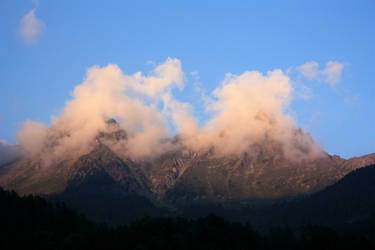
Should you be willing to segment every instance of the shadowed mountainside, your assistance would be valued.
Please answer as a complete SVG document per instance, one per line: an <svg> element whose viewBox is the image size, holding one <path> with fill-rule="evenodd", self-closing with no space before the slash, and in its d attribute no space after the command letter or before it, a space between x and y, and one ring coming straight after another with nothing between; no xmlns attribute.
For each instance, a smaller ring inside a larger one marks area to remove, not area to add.
<svg viewBox="0 0 375 250"><path fill-rule="evenodd" d="M335 184L328 187L323 190L309 196L298 199L284 204L279 207L274 208L273 214L279 214L278 216L283 219L282 223L295 224L306 224L310 223L322 225L347 225L356 224L375 216L375 165L371 165L353 171L340 180ZM375 231L373 231L371 236L375 238Z"/></svg>
<svg viewBox="0 0 375 250"><path fill-rule="evenodd" d="M147 217L129 224L116 227L110 227L93 223L60 203L54 204L40 197L35 196L19 197L15 192L7 192L0 188L0 221L0 246L4 249L151 249L297 249L374 249L374 242L362 235L339 233L330 228L314 225L306 225L297 230L293 230L288 227L279 227L271 228L268 232L261 234L251 228L250 224L231 222L212 214L195 220L190 220L182 218L173 218Z"/></svg>

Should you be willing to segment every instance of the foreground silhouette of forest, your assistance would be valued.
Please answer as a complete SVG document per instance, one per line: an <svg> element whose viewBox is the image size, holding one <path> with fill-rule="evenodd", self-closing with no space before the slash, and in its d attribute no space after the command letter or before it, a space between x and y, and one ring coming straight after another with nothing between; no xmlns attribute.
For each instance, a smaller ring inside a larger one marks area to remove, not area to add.
<svg viewBox="0 0 375 250"><path fill-rule="evenodd" d="M262 234L253 230L250 224L245 224L230 222L221 217L212 214L198 219L192 220L181 218L167 218L147 217L125 226L112 227L91 222L83 216L68 208L62 203L54 204L38 196L19 197L15 192L4 191L0 187L0 219L1 223L0 242L0 249L375 249L375 242L357 234L339 233L332 229L316 225L306 225L297 230L293 230L288 227L282 227L272 228Z"/></svg>

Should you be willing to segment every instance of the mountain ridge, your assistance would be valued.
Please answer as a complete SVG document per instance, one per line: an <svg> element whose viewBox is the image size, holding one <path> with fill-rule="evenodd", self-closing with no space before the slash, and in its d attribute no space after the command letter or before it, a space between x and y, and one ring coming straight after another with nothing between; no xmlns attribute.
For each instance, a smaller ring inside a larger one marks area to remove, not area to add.
<svg viewBox="0 0 375 250"><path fill-rule="evenodd" d="M232 202L240 202L248 200L274 200L287 199L317 192L335 183L354 170L368 165L375 164L375 154L371 154L360 157L354 157L346 160L336 155L330 155L324 152L315 157L307 157L299 159L292 159L284 153L282 145L274 141L268 140L252 145L253 153L244 153L239 155L225 156L219 156L214 153L214 148L206 151L195 152L180 146L153 158L133 159L115 149L118 142L127 139L127 133L119 127L114 119L107 123L109 128L106 132L100 132L91 145L91 149L79 157L55 162L48 167L43 164L44 158L43 154L31 157L22 158L13 163L0 167L0 186L16 191L21 194L34 194L66 197L79 203L81 197L111 197L113 205L116 199L123 201L131 197L135 203L139 202L149 208L157 210L159 214L167 213L185 205L198 204L216 204ZM174 145L179 145L179 139L177 135L173 140ZM300 130L295 133L300 136L304 131ZM50 146L59 142L55 141ZM48 148L43 153L48 153Z"/></svg>

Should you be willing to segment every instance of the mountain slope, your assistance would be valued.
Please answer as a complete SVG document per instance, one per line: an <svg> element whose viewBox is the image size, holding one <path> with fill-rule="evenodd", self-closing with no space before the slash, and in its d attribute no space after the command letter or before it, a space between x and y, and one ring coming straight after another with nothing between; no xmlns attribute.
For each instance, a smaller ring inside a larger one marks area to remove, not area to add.
<svg viewBox="0 0 375 250"><path fill-rule="evenodd" d="M94 191L101 191L120 195L123 194L134 194L138 193L143 194L147 194L149 191L147 180L143 176L139 176L135 171L104 144L98 143L98 145L88 154L81 156L72 166L68 174L68 180L69 178L67 189L70 190L82 191L84 189L88 191L96 190Z"/></svg>
<svg viewBox="0 0 375 250"><path fill-rule="evenodd" d="M277 199L316 192L336 182L351 171L369 164L375 163L375 154L345 160L337 156L331 156L326 153L317 158L297 160L289 159L284 155L282 150L276 143L267 146L259 145L258 154L251 155L246 153L240 156L224 157L219 157L209 152L192 152L184 150L178 150L166 153L156 158L136 162L118 155L102 142L98 141L90 152L80 157L76 160L62 161L52 166L47 167L43 166L42 159L37 157L24 159L0 168L0 185L8 189L13 189L22 194L34 193L39 194L49 194L60 193L67 189L88 188L95 186L114 194L138 194L162 199L168 203L215 202L250 199Z"/></svg>
<svg viewBox="0 0 375 250"><path fill-rule="evenodd" d="M81 156L72 166L68 174L68 180L66 189L61 193L54 194L50 198L57 200L62 200L70 206L85 214L90 218L96 221L105 222L112 224L119 224L128 222L147 215L160 215L165 212L153 204L149 199L151 195L147 181L144 176L139 175L131 166L127 164L105 145L99 143L89 154Z"/></svg>
<svg viewBox="0 0 375 250"><path fill-rule="evenodd" d="M132 214L146 214L150 213L165 214L177 209L194 204L222 204L264 200L268 201L285 199L317 192L337 182L351 171L370 164L375 164L375 154L358 157L347 160L323 152L313 156L307 154L302 157L291 158L281 143L268 139L250 146L249 152L240 155L224 156L216 154L214 148L197 152L187 149L181 144L177 136L171 139L174 149L152 158L138 159L130 159L124 151L119 151L116 145L127 140L127 133L113 120L109 120L107 132L100 132L90 145L86 153L63 160L51 160L45 165L45 160L49 158L49 152L54 152L54 145L59 145L59 138L53 137L47 144L41 154L30 157L24 157L13 163L0 167L0 186L16 191L21 194L39 194L67 201L74 207L87 213L92 213L92 217L110 221L127 210L126 218L132 218ZM303 131L297 130L296 135L304 136ZM302 147L297 149L304 153L305 149Z"/></svg>
<svg viewBox="0 0 375 250"><path fill-rule="evenodd" d="M68 177L67 173L74 162L70 161L63 161L57 164L53 167L44 167L41 157L37 156L37 157L21 159L12 164L0 167L0 186L10 190L14 190L21 194L49 194L62 192L67 187Z"/></svg>
<svg viewBox="0 0 375 250"><path fill-rule="evenodd" d="M224 158L217 158L206 156L198 157L184 164L191 166L175 181L175 185L166 193L166 199L181 203L189 203L193 201L210 202L220 202L233 200L256 199L276 199L311 193L318 191L336 182L348 173L369 163L375 163L375 154L369 155L359 158L345 160L336 156L332 156L325 154L318 158L299 161L291 160L283 156L280 150L275 150L271 152L264 151L256 156L252 156L245 154L240 157Z"/></svg>
<svg viewBox="0 0 375 250"><path fill-rule="evenodd" d="M286 203L284 207L275 208L275 212L279 211L287 222L296 224L317 223L323 225L336 225L357 223L375 215L375 164L353 171L340 180L335 184L330 186L319 192L307 197L296 200L292 202Z"/></svg>

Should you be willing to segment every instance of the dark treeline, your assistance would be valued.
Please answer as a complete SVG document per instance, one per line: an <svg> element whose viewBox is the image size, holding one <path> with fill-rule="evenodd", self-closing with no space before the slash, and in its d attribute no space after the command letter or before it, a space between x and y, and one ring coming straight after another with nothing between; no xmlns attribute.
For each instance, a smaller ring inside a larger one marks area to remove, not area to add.
<svg viewBox="0 0 375 250"><path fill-rule="evenodd" d="M349 234L340 234L330 228L313 225L302 226L299 231L294 231L287 227L272 228L266 233L262 235L252 229L249 224L230 222L221 217L211 215L193 220L181 218L168 218L146 217L127 226L111 227L90 222L83 216L68 208L62 203L52 203L42 198L35 196L20 197L14 192L3 191L0 187L0 249L308 249L375 249L375 243L367 239Z"/></svg>

